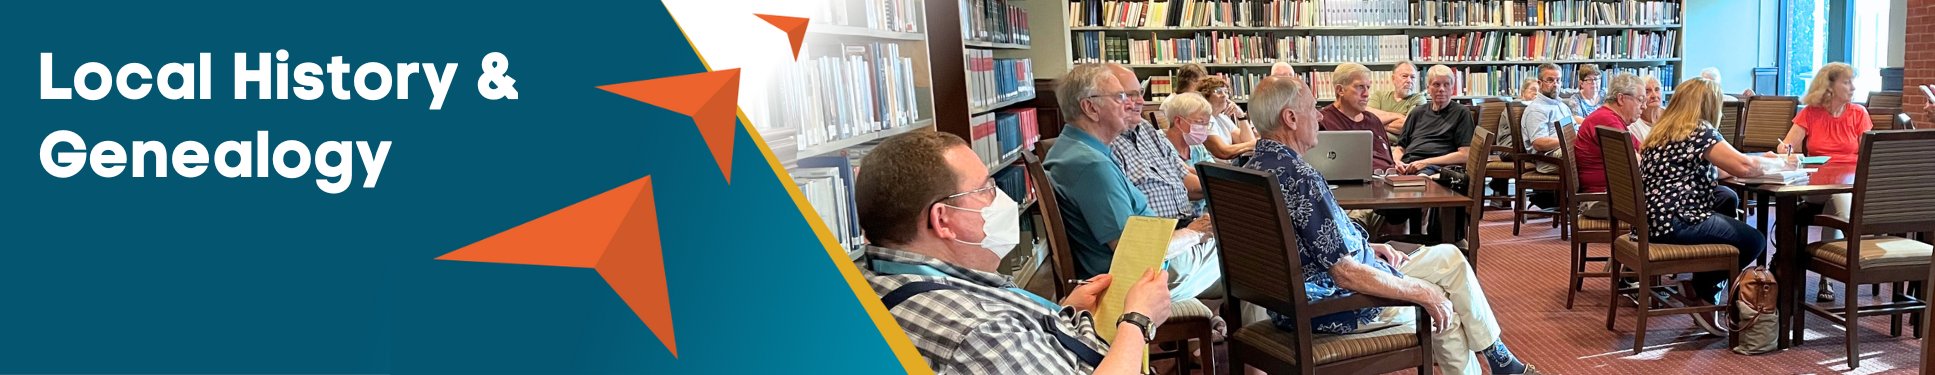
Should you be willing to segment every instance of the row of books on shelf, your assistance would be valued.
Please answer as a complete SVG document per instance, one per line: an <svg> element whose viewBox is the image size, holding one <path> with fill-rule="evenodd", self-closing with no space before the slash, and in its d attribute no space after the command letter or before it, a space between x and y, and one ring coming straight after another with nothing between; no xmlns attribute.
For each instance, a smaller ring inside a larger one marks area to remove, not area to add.
<svg viewBox="0 0 1935 375"><path fill-rule="evenodd" d="M1040 137L1034 108L1017 108L977 115L971 121L972 125L970 145L990 171L996 171L1006 166L1002 164L1013 153L1031 150Z"/></svg>
<svg viewBox="0 0 1935 375"><path fill-rule="evenodd" d="M1527 80L1533 80L1538 77L1537 66L1494 66L1490 67L1454 68L1454 85L1456 92L1463 96L1517 96ZM1616 67L1602 70L1600 75L1601 91L1613 76L1622 73L1629 73L1644 77L1653 77L1659 79L1663 86L1671 87L1674 83L1673 67L1668 66L1656 66L1652 67ZM1581 64L1560 64L1562 90L1575 91L1579 89L1574 86L1573 78Z"/></svg>
<svg viewBox="0 0 1935 375"><path fill-rule="evenodd" d="M1248 100L1256 84L1269 75L1266 72L1243 71L1245 72L1213 72L1210 76L1219 77L1228 82L1230 91L1228 99L1237 101ZM1150 95L1149 103L1158 104L1164 101L1170 96L1176 94L1174 84L1174 71L1169 71L1170 75L1160 76L1149 76L1145 86L1145 92ZM1387 78L1389 73L1383 72Z"/></svg>
<svg viewBox="0 0 1935 375"><path fill-rule="evenodd" d="M970 104L975 107L986 107L998 103L1032 95L1034 91L1034 75L1030 59L996 59L992 50L969 49L965 52L969 74L969 88Z"/></svg>
<svg viewBox="0 0 1935 375"><path fill-rule="evenodd" d="M894 32L915 33L921 32L920 20L924 18L921 0L822 0L821 6L816 7L816 15L810 18L813 22L843 26L858 27Z"/></svg>
<svg viewBox="0 0 1935 375"><path fill-rule="evenodd" d="M912 58L902 56L899 45L891 43L842 44L841 55L806 59L781 66L771 80L769 113L775 119L798 127L798 147L802 149L827 142L908 125L920 118Z"/></svg>
<svg viewBox="0 0 1935 375"><path fill-rule="evenodd" d="M1654 59L1675 57L1677 30L1651 31L1634 30L1582 31L1537 30L1526 32L1489 31L1440 36L1410 37L1403 35L1300 35L1279 37L1271 32L1231 33L1219 31L1199 32L1187 37L1161 38L1151 31L1148 39L1134 39L1131 33L1113 33L1101 31L1080 31L1075 33L1075 61L1079 63L1110 62L1133 64L1174 64L1189 63L1234 64L1361 62L1384 62L1406 60L1437 62L1576 60L1581 59Z"/></svg>
<svg viewBox="0 0 1935 375"><path fill-rule="evenodd" d="M1018 204L1033 201L1035 196L1033 193L1035 184L1031 177L1024 168L1005 168L992 175L995 185L1011 199ZM1033 237L1023 235L1024 239ZM1030 220L1023 220L1024 224Z"/></svg>
<svg viewBox="0 0 1935 375"><path fill-rule="evenodd" d="M1077 27L1273 27L1404 26L1411 18L1409 0L1180 0L1158 1L1124 0L1081 0L1070 3L1070 25Z"/></svg>
<svg viewBox="0 0 1935 375"><path fill-rule="evenodd" d="M798 166L789 171L801 193L842 247L849 252L865 243L857 220L857 210L854 203L853 182L859 166L858 161L865 155L850 153L846 155L832 155L798 160Z"/></svg>
<svg viewBox="0 0 1935 375"><path fill-rule="evenodd" d="M1019 6L1010 5L1011 0L960 0L963 21L962 26L964 39L968 40L1001 43L1030 44L1030 30L1027 12Z"/></svg>
<svg viewBox="0 0 1935 375"><path fill-rule="evenodd" d="M1603 32L1538 30L1527 32L1474 32L1452 35L1413 38L1411 42L1412 60L1426 62L1507 61L1575 60L1582 59L1657 59L1675 57L1677 42L1677 30L1653 31L1629 30Z"/></svg>
<svg viewBox="0 0 1935 375"><path fill-rule="evenodd" d="M1656 0L1418 0L1244 0L1078 0L1070 3L1068 24L1074 27L1343 27L1366 26L1523 26L1650 25L1678 24L1680 15L1680 3Z"/></svg>
<svg viewBox="0 0 1935 375"><path fill-rule="evenodd" d="M1413 6L1414 24L1421 26L1572 26L1605 25L1631 26L1679 24L1680 3L1664 1L1621 0L1615 1L1585 0L1421 0Z"/></svg>

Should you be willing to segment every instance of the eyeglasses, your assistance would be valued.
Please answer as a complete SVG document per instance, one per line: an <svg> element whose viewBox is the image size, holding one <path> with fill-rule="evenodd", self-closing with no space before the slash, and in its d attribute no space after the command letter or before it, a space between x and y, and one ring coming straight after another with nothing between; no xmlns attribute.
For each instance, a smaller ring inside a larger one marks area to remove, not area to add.
<svg viewBox="0 0 1935 375"><path fill-rule="evenodd" d="M1127 101L1131 92L1119 92L1112 94L1101 94L1088 96L1083 98L1084 99L1100 98L1113 99L1117 101ZM1138 99L1141 95L1137 95Z"/></svg>
<svg viewBox="0 0 1935 375"><path fill-rule="evenodd" d="M944 201L955 198L970 195L991 191L996 188L993 178L990 178L984 182L982 187L964 192L946 196L937 201Z"/></svg>

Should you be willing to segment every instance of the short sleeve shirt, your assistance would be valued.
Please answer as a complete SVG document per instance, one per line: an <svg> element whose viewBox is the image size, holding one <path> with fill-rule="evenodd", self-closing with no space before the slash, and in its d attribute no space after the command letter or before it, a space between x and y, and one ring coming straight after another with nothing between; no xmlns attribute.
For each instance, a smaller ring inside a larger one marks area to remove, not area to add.
<svg viewBox="0 0 1935 375"><path fill-rule="evenodd" d="M1360 113L1360 119L1355 121L1351 120L1334 104L1322 108L1319 125L1321 131L1346 131L1359 130L1370 131L1373 136L1373 168L1380 169L1388 169L1394 166L1388 134L1385 130L1383 123L1376 117L1367 112Z"/></svg>
<svg viewBox="0 0 1935 375"><path fill-rule="evenodd" d="M1575 162L1577 166L1582 191L1588 193L1599 193L1606 192L1608 188L1601 146L1596 131L1597 126L1603 126L1624 131L1628 130L1627 123L1609 108L1602 107L1587 117L1581 124L1576 137L1573 141ZM1634 145L1639 144L1636 139Z"/></svg>
<svg viewBox="0 0 1935 375"><path fill-rule="evenodd" d="M1699 223L1711 216L1714 197L1713 191L1717 184L1718 175L1715 166L1705 158L1706 153L1715 145L1724 143L1717 130L1705 123L1685 139L1643 149L1641 170L1647 204L1648 221L1652 239L1667 236Z"/></svg>
<svg viewBox="0 0 1935 375"><path fill-rule="evenodd" d="M1394 113L1407 114L1423 103L1429 100L1429 95L1423 91L1414 92L1409 96L1401 100L1397 99L1393 90L1387 89L1372 92L1368 105L1371 108Z"/></svg>
<svg viewBox="0 0 1935 375"><path fill-rule="evenodd" d="M1367 232L1352 221L1337 204L1324 177L1286 146L1273 140L1263 139L1256 143L1256 154L1244 168L1276 173L1292 225L1295 229L1307 297L1312 302L1349 296L1355 293L1337 286L1329 271L1335 264L1347 258L1394 276L1404 276L1395 267L1377 258L1368 247ZM1313 330L1320 333L1350 333L1375 318L1382 312L1382 308L1368 308L1317 317L1313 320ZM1280 328L1293 329L1294 323L1272 311L1273 322Z"/></svg>
<svg viewBox="0 0 1935 375"><path fill-rule="evenodd" d="M1050 329L1065 333L1090 349L1106 353L1109 346L1094 332L1094 317L1088 312L1057 305L1017 288L1011 277L958 266L916 253L869 246L861 273L879 297L883 297L911 282L930 282L950 285L957 289L930 291L907 299L889 311L935 373L955 375L1000 374L1088 374L1095 370L1068 349ZM903 273L880 269L889 265L919 272Z"/></svg>
<svg viewBox="0 0 1935 375"><path fill-rule="evenodd" d="M1119 136L1109 145L1118 166L1133 185L1146 196L1150 209L1158 216L1181 219L1195 216L1195 207L1189 202L1187 189L1184 183L1185 170L1180 161L1181 157L1166 137L1151 124L1144 122Z"/></svg>
<svg viewBox="0 0 1935 375"><path fill-rule="evenodd" d="M1068 237L1074 250L1079 276L1083 279L1108 272L1114 250L1106 244L1119 238L1129 216L1159 216L1149 208L1146 196L1132 185L1114 159L1112 149L1106 144L1075 126L1065 126L1061 138L1049 152L1043 163L1054 185Z"/></svg>
<svg viewBox="0 0 1935 375"><path fill-rule="evenodd" d="M1801 110L1792 121L1794 125L1806 131L1806 153L1811 156L1830 156L1830 163L1852 163L1858 160L1860 141L1863 133L1872 129L1872 123L1864 107L1850 102L1838 118L1832 116L1826 109L1814 106L1810 106Z"/></svg>
<svg viewBox="0 0 1935 375"><path fill-rule="evenodd" d="M1456 103L1448 103L1444 108L1435 110L1429 105L1419 106L1407 116L1406 123L1396 144L1404 149L1403 162L1408 163L1453 153L1460 147L1468 146L1476 125L1476 120L1464 105Z"/></svg>
<svg viewBox="0 0 1935 375"><path fill-rule="evenodd" d="M1560 122L1564 126L1572 126L1574 114L1568 105L1563 101L1541 95L1529 103L1522 116L1518 131L1523 132L1526 142L1541 138L1556 138L1550 123L1556 121Z"/></svg>

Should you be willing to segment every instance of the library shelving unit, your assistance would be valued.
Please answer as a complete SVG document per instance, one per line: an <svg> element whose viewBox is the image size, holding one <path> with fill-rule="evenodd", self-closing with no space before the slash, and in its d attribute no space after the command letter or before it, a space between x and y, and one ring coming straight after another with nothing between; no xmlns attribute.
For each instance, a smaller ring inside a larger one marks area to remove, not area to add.
<svg viewBox="0 0 1935 375"><path fill-rule="evenodd" d="M1534 76L1538 64L1556 63L1566 71L1561 85L1573 90L1572 73L1580 64L1594 64L1609 74L1616 70L1656 76L1671 83L1682 73L1682 0L1062 0L1068 63L1120 62L1144 76L1168 76L1187 61L1203 65L1211 74L1247 78L1264 76L1276 61L1285 61L1323 96L1328 90L1321 74L1344 62L1362 63L1376 72L1388 72L1398 61L1410 61L1419 67L1418 89L1422 91L1424 70L1439 63L1455 69L1460 98L1514 96L1520 81ZM1248 89L1237 85L1231 98L1245 103ZM1164 95L1152 87L1151 96Z"/></svg>
<svg viewBox="0 0 1935 375"><path fill-rule="evenodd" d="M933 131L937 121L928 47L929 38L920 0L813 0L819 2L809 22L806 39L796 61L772 72L764 108L746 111L756 119L760 135L852 259L861 255L862 242L852 198L853 174L866 152L881 139L908 132Z"/></svg>

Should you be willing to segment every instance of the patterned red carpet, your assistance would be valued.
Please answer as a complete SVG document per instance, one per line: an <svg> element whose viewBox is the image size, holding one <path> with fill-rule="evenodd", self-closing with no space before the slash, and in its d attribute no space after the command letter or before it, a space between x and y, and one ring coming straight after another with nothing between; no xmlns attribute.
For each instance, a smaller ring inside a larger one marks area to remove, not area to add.
<svg viewBox="0 0 1935 375"><path fill-rule="evenodd" d="M1754 357L1732 353L1725 338L1705 336L1686 316L1655 317L1649 321L1647 349L1636 355L1632 354L1635 321L1632 307L1624 309L1611 332L1604 328L1608 282L1604 279L1588 279L1572 310L1564 309L1569 259L1566 242L1542 219L1526 225L1521 236L1512 237L1509 211L1488 212L1480 230L1484 238L1478 275L1504 330L1503 338L1520 357L1546 373L1571 374L1915 374L1919 369L1921 343L1906 332L1899 338L1888 336L1889 318L1884 316L1863 318L1860 336L1862 367L1850 370L1846 362L1845 331L1827 320L1809 315L1804 346ZM1592 254L1606 254L1606 246L1593 246ZM1836 283L1835 287L1845 301L1845 287ZM1809 282L1807 296L1814 296L1814 282ZM1862 287L1863 298L1874 301ZM1159 363L1157 369L1171 371Z"/></svg>

